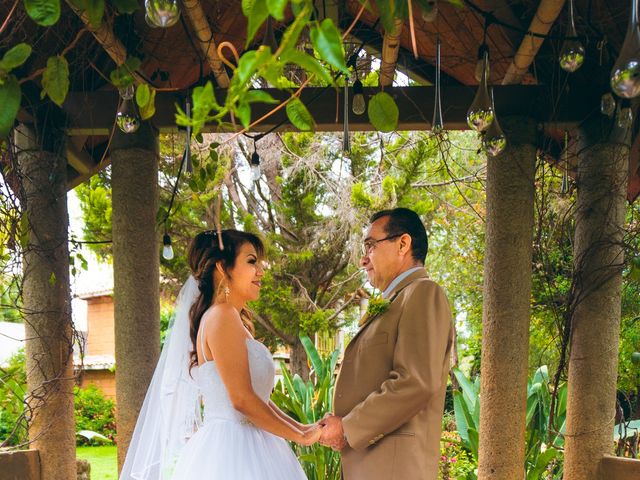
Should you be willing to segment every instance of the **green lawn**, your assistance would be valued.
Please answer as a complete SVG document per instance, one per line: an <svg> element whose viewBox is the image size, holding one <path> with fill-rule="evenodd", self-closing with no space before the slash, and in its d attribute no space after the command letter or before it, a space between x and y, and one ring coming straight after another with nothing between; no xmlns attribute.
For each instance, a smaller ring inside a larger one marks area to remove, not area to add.
<svg viewBox="0 0 640 480"><path fill-rule="evenodd" d="M117 480L117 465L116 446L110 445L105 446L87 447L89 446L77 447L76 451L77 457L88 460L91 465L91 480Z"/></svg>

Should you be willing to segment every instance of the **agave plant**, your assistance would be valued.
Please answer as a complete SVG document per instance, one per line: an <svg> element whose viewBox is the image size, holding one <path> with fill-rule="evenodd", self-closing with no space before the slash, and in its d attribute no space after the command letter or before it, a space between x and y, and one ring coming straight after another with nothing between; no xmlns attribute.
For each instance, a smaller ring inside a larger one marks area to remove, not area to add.
<svg viewBox="0 0 640 480"><path fill-rule="evenodd" d="M525 467L527 480L539 480L543 478L559 479L562 475L562 449L564 445L563 434L565 430L567 387L563 382L558 388L553 425L549 425L552 396L547 366L540 366L528 382L526 421L526 450ZM453 392L454 410L457 428L462 445L478 460L480 411L480 380L478 376L472 381L455 367L452 371L460 386L460 390Z"/></svg>
<svg viewBox="0 0 640 480"><path fill-rule="evenodd" d="M306 382L297 374L292 375L283 362L281 362L282 380L278 381L271 398L278 407L298 421L305 424L313 423L323 418L326 413L332 411L332 406L335 377L335 369L339 354L338 350L333 351L330 355L322 357L318 352L310 338L306 336L300 336L301 341L304 347L311 366L310 380ZM341 475L340 457L339 453L318 444L309 447L305 447L292 443L292 447L298 457L309 480L339 480Z"/></svg>

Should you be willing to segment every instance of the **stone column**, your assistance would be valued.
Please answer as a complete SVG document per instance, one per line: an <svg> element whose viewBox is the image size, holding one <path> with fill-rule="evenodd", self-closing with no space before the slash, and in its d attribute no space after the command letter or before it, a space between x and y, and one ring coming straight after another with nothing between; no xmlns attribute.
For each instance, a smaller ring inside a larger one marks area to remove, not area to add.
<svg viewBox="0 0 640 480"><path fill-rule="evenodd" d="M112 204L115 332L118 465L120 470L123 464L132 433L158 358L160 349L159 318L159 240L156 216L158 208L158 165L159 147L157 134L148 123L143 123L137 133L125 134L116 130L111 146L112 172Z"/></svg>
<svg viewBox="0 0 640 480"><path fill-rule="evenodd" d="M49 138L37 138L29 127L22 125L15 130L14 137L17 151L21 192L20 197L28 231L27 241L23 253L23 305L24 313L29 417L29 436L31 447L39 451L42 480L51 480L75 478L75 446L73 350L73 335L69 280L68 219L66 187L66 160L61 156L62 136L52 128L41 127L40 131Z"/></svg>
<svg viewBox="0 0 640 480"><path fill-rule="evenodd" d="M526 406L532 263L532 249L534 214L534 183L536 156L536 125L532 119L523 116L500 119L509 142L506 150L498 156L487 160L486 238L481 373L480 445L478 479L507 480L522 479L524 475Z"/></svg>
<svg viewBox="0 0 640 480"><path fill-rule="evenodd" d="M623 258L623 229L625 219L629 153L628 133L616 128L609 137L610 126L595 122L590 122L582 132L582 144L578 156L576 223L574 246L575 295L572 307L565 448L564 480L579 480L597 478L598 466L605 454L612 453L615 412L619 334L621 315L621 293Z"/></svg>

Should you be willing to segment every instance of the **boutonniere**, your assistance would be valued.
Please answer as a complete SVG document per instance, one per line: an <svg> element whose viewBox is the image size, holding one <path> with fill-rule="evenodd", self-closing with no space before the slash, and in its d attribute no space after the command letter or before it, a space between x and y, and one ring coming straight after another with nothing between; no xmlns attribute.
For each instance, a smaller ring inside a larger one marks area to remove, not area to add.
<svg viewBox="0 0 640 480"><path fill-rule="evenodd" d="M388 310L390 303L389 301L385 299L380 295L379 295L369 297L368 305L366 314L369 318L375 316L382 314Z"/></svg>
<svg viewBox="0 0 640 480"><path fill-rule="evenodd" d="M380 295L372 295L369 299L366 313L362 317L359 322L359 327L360 327L367 323L369 319L378 315L382 314L388 310L390 303L389 301L385 299Z"/></svg>

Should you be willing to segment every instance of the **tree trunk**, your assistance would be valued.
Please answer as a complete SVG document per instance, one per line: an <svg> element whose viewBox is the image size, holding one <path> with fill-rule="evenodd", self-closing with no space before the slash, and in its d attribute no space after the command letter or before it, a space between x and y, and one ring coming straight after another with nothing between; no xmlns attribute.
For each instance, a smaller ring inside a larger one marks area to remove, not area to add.
<svg viewBox="0 0 640 480"><path fill-rule="evenodd" d="M158 204L157 178L158 174L158 142L156 133L145 122L135 134L126 135L117 130L112 143L111 152L112 157L114 302L115 330L117 426L118 442L118 469L121 470L140 409L155 368L160 349L159 302L159 246L156 219Z"/></svg>
<svg viewBox="0 0 640 480"><path fill-rule="evenodd" d="M69 281L68 218L66 188L66 161L57 154L42 150L27 127L19 126L15 134L22 187L22 202L29 229L28 241L23 253L23 296L26 344L28 404L30 410L29 435L31 446L39 451L41 466L41 479L47 480L76 478L75 449L73 350L73 335Z"/></svg>
<svg viewBox="0 0 640 480"><path fill-rule="evenodd" d="M536 151L536 128L532 118L514 117L502 120L510 144L502 154L494 158L488 157L487 180L486 246L484 282L483 335L481 366L481 387L479 479L504 480L522 479L524 474L525 426L531 288L534 186Z"/></svg>
<svg viewBox="0 0 640 480"><path fill-rule="evenodd" d="M302 379L306 381L309 379L309 375L310 371L306 353L302 344L299 339L296 339L295 343L290 346L291 350L290 357L290 368L293 374L297 373Z"/></svg>
<svg viewBox="0 0 640 480"><path fill-rule="evenodd" d="M613 453L612 437L615 414L619 328L621 316L621 292L623 257L622 243L625 214L625 200L627 191L629 148L624 142L613 143L597 141L582 150L578 157L576 224L574 247L574 273L576 280L571 325L564 474L565 480L579 480L596 478L600 461L605 454Z"/></svg>

